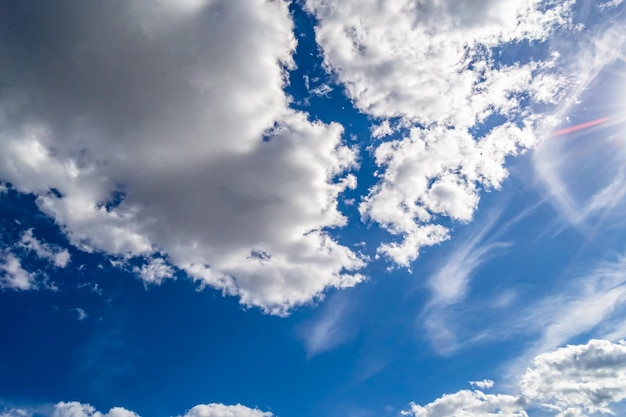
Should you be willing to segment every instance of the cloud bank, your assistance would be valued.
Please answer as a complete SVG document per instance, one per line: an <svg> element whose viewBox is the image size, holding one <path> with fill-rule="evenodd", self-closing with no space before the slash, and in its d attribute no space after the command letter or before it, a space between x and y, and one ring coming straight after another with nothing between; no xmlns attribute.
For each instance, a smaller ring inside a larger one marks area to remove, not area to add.
<svg viewBox="0 0 626 417"><path fill-rule="evenodd" d="M606 340L591 340L586 344L570 345L536 356L529 367L519 380L519 394L486 394L479 389L471 390L461 390L455 393L445 395L425 405L413 404L401 414L418 417L491 417L495 416L526 417L532 413L542 410L558 417L572 417L598 414L613 414L615 405L626 399L626 342L613 343ZM197 405L178 417L273 417L274 414L240 405L214 404ZM106 413L99 412L92 405L75 402L58 402L47 415L54 417L140 417L135 412L120 407L114 407ZM2 416L12 417L17 416L31 417L33 413L26 409L4 409ZM471 381L476 388L489 389L494 385L492 380Z"/></svg>
<svg viewBox="0 0 626 417"><path fill-rule="evenodd" d="M226 405L212 403L214 404L204 404L195 406L183 415L177 417L273 417L272 413L249 408L242 405ZM111 408L107 413L103 413L96 410L92 405L75 402L60 402L55 405L51 417L140 417L136 413L120 407ZM30 412L24 416L31 416Z"/></svg>

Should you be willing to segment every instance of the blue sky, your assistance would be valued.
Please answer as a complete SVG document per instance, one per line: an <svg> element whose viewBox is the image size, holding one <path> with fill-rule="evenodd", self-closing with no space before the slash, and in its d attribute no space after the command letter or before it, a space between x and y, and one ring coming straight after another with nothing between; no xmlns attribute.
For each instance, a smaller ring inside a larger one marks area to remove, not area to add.
<svg viewBox="0 0 626 417"><path fill-rule="evenodd" d="M68 417L183 416L187 417L550 416L590 416L626 410L626 238L623 214L626 203L626 34L622 1L491 0L486 2L337 0L215 0L100 2L59 1L47 3L0 1L0 332L0 417L35 416Z"/></svg>

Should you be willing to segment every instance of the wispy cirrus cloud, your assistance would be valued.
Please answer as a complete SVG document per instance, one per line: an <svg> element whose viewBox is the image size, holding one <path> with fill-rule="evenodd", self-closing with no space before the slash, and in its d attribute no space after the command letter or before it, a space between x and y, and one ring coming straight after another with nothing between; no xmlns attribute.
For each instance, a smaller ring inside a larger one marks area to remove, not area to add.
<svg viewBox="0 0 626 417"><path fill-rule="evenodd" d="M449 354L458 349L460 345L457 332L452 326L455 320L450 316L449 307L464 301L470 289L471 280L482 264L502 250L509 248L511 243L498 240L510 224L503 225L499 230L494 231L494 227L500 222L501 211L496 211L486 216L487 220L473 225L475 231L463 240L457 242L448 254L443 255L434 271L427 279L427 285L431 293L430 298L420 315L419 319L425 329L433 347L441 354Z"/></svg>
<svg viewBox="0 0 626 417"><path fill-rule="evenodd" d="M350 300L346 298L335 295L326 301L316 316L311 320L300 325L297 332L304 343L308 359L318 354L332 349L340 345L349 339L352 335L352 331L348 320L351 309Z"/></svg>

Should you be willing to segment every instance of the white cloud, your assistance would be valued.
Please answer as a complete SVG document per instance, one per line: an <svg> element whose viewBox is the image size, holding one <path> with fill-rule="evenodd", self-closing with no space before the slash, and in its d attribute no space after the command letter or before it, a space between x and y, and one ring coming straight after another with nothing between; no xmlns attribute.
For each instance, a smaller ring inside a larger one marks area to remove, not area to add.
<svg viewBox="0 0 626 417"><path fill-rule="evenodd" d="M592 146L584 136L561 135L544 140L533 154L533 163L535 176L546 197L566 223L586 232L591 228L592 219L602 218L621 210L616 210L623 206L626 189L626 175L623 168L626 154L622 149L616 149L611 143L611 138L601 134L594 134ZM578 53L571 57L568 64L569 72L578 74L577 79L572 84L572 90L568 97L562 101L555 114L556 120L561 120L594 91L587 87L597 79L601 71L621 57L626 49L626 36L621 29L609 26L590 39L584 39ZM614 106L620 114L623 103L623 96L619 94L615 97L601 97L609 109ZM585 163L591 156L603 160L601 169L588 168ZM614 117L610 121L599 126L604 127L623 122L621 117ZM580 185L582 179L593 182L584 191Z"/></svg>
<svg viewBox="0 0 626 417"><path fill-rule="evenodd" d="M53 263L57 268L65 268L70 260L70 255L67 249L64 249L52 244L41 242L33 235L33 229L29 229L21 236L18 246L27 250L35 252L39 258L46 259Z"/></svg>
<svg viewBox="0 0 626 417"><path fill-rule="evenodd" d="M140 1L99 4L79 1L62 11L49 4L16 16L10 35L0 40L0 71L15 82L0 99L0 147L0 178L13 184L18 191L36 194L39 208L55 220L76 247L126 257L166 254L170 263L201 283L240 297L240 303L283 315L292 307L316 299L327 287L350 287L364 279L357 271L364 263L356 254L330 237L326 229L344 225L346 220L337 208L338 195L353 181L336 180L355 164L356 152L341 143L342 126L309 121L306 115L289 109L284 87L295 44L287 1L249 0L238 2L220 0L180 2L165 0L150 4ZM138 274L156 283L169 275L167 267L156 261Z"/></svg>
<svg viewBox="0 0 626 417"><path fill-rule="evenodd" d="M623 3L623 0L609 0L596 5L600 8L603 9L610 8L614 8L618 6Z"/></svg>
<svg viewBox="0 0 626 417"><path fill-rule="evenodd" d="M84 404L77 402L60 402L54 406L54 410L51 417L138 417L138 414L120 407L111 408L108 413L102 413L98 411L92 406L88 404Z"/></svg>
<svg viewBox="0 0 626 417"><path fill-rule="evenodd" d="M77 308L72 311L75 311L77 313L77 317L78 321L82 321L88 318L89 316L86 311L82 308Z"/></svg>
<svg viewBox="0 0 626 417"><path fill-rule="evenodd" d="M32 415L31 413L26 410L22 409L5 409L7 410L3 410L0 414L0 417L31 417Z"/></svg>
<svg viewBox="0 0 626 417"><path fill-rule="evenodd" d="M410 411L404 411L402 415L411 415L417 417L446 417L450 416L461 417L493 417L497 416L508 417L527 417L528 415L523 408L523 403L518 397L502 394L486 394L478 390L471 391L467 390L462 390L455 393L445 395L438 399L422 407L412 402Z"/></svg>
<svg viewBox="0 0 626 417"><path fill-rule="evenodd" d="M147 283L151 283L160 284L165 279L170 279L174 277L174 269L161 258L150 258L147 264L142 265L141 268L135 267L132 269Z"/></svg>
<svg viewBox="0 0 626 417"><path fill-rule="evenodd" d="M553 413L558 417L571 417L595 414L614 414L614 406L626 399L626 342L613 343L606 340L590 340L587 344L571 345L537 355L526 371L519 379L519 394L487 394L479 390L464 390L444 395L425 405L414 403L401 414L419 417L527 417L530 410L533 416L540 409ZM272 413L250 408L242 405L214 404L196 405L180 417L273 417ZM75 402L60 402L52 409L51 417L139 417L136 413L120 407L114 407L106 413L98 412L92 405ZM22 409L3 410L3 417L31 416L32 412ZM471 381L474 386L484 389L492 388L494 384L492 380Z"/></svg>
<svg viewBox="0 0 626 417"><path fill-rule="evenodd" d="M77 402L58 402L53 408L51 413L43 413L39 410L37 415L43 414L53 417L140 417L136 413L121 407L113 407L106 413L102 413L89 404L85 404ZM214 404L204 404L198 405L192 408L183 415L178 417L271 417L274 415L270 412L264 412L257 409L253 409L239 404L235 405ZM3 412L0 417L29 417L34 414L28 410L20 409L8 409Z"/></svg>
<svg viewBox="0 0 626 417"><path fill-rule="evenodd" d="M22 267L20 259L11 253L6 251L0 253L0 289L27 290L35 288L37 284L36 283L35 275Z"/></svg>
<svg viewBox="0 0 626 417"><path fill-rule="evenodd" d="M586 38L572 22L573 1L553 2L534 0L467 2L444 1L306 0L306 6L317 18L316 37L323 50L326 68L335 73L358 109L383 121L372 132L373 137L385 137L392 128L388 119L400 118L397 128L414 126L403 138L373 146L377 165L381 168L378 181L359 207L363 218L378 223L395 236L394 241L379 246L379 253L392 259L396 264L407 266L418 257L421 247L437 244L449 238L448 222L443 217L462 222L472 220L482 189L499 188L507 174L504 164L507 157L517 155L532 147L555 119L536 113L538 108L560 103L571 93L585 87L591 79L575 66L562 69L558 66L569 62L558 53L586 49ZM560 34L558 42L550 43L545 57L537 56L528 62L506 63L500 60L499 51L519 56L515 51L521 41L543 41L566 31L573 33L576 44Z"/></svg>
<svg viewBox="0 0 626 417"><path fill-rule="evenodd" d="M560 417L591 414L599 412L605 414L612 414L609 404L626 400L626 346L623 342L615 344L605 340L592 340L584 345L572 345L537 356L533 362L533 366L525 373L520 382L523 395L541 403L546 408L558 411Z"/></svg>
<svg viewBox="0 0 626 417"><path fill-rule="evenodd" d="M489 379L483 379L485 380L473 381L468 382L474 387L484 390L493 388L494 384L494 381Z"/></svg>
<svg viewBox="0 0 626 417"><path fill-rule="evenodd" d="M498 237L516 220L511 221L500 227L496 233L492 233L494 226L500 219L500 212L493 211L485 216L487 220L476 225L474 233L456 243L450 251L443 256L433 272L428 277L426 282L431 294L430 298L420 315L420 319L432 346L440 354L448 354L454 352L464 343L480 340L482 335L473 331L470 340L459 341L459 325L462 321L449 311L448 307L463 302L470 290L471 280L481 265L498 251L510 247L509 243L497 241ZM493 304L483 302L480 307L485 308L497 307L498 302Z"/></svg>
<svg viewBox="0 0 626 417"><path fill-rule="evenodd" d="M350 332L346 327L346 316L349 312L350 308L349 302L343 298L333 297L327 301L317 317L309 322L303 324L299 329L299 334L303 340L308 357L310 358L322 352L330 350L336 347L345 341L350 336Z"/></svg>
<svg viewBox="0 0 626 417"><path fill-rule="evenodd" d="M495 71L492 61L481 60L476 71L469 70L468 65L473 55L486 53L475 48L480 45L488 47L499 45L505 42L545 38L553 28L567 25L571 1L547 4L539 0L491 1L482 2L420 1L381 2L374 0L306 0L306 6L319 20L316 37L324 52L325 64L335 72L360 110L380 118L405 117L427 125L438 123L460 127L471 127L491 105L508 107L507 92L517 91L519 76L526 82L526 68L510 67Z"/></svg>
<svg viewBox="0 0 626 417"><path fill-rule="evenodd" d="M333 91L333 88L331 87L327 84L322 84L310 90L310 94L320 97L324 97L328 96L329 93Z"/></svg>
<svg viewBox="0 0 626 417"><path fill-rule="evenodd" d="M608 338L613 341L626 337L626 331L623 327L623 313L626 306L626 257L622 256L615 261L602 263L589 272L570 280L566 288L548 296L531 305L520 314L516 314L516 325L506 324L515 330L538 335L537 339L529 345L525 352L512 367L512 372L518 372L528 360L539 353L551 350L581 335L592 334L596 337Z"/></svg>
<svg viewBox="0 0 626 417"><path fill-rule="evenodd" d="M442 259L434 273L428 279L428 285L432 292L433 299L430 304L439 305L447 305L457 303L466 296L471 277L495 250L507 247L511 245L504 242L498 242L491 239L486 239L486 235L490 233L499 218L499 213L490 213L486 222L477 227L478 230L456 246L453 251Z"/></svg>
<svg viewBox="0 0 626 417"><path fill-rule="evenodd" d="M206 405L198 405L189 410L183 417L271 417L274 415L270 412L263 412L257 409L252 409L239 404L237 405L229 406L221 404L210 404Z"/></svg>
<svg viewBox="0 0 626 417"><path fill-rule="evenodd" d="M412 403L410 410L404 411L403 415L412 415L416 417L445 417L449 416L476 417L506 416L513 417L529 416L527 411L540 408L553 413L558 417L572 417L589 415L594 413L615 414L610 407L626 398L626 346L624 342L614 343L604 340L592 340L583 345L571 345L541 354L535 357L531 365L519 380L520 393L516 395L506 394L486 394L479 390L462 390L452 394L447 394L424 406ZM493 387L493 380L475 381L475 386Z"/></svg>

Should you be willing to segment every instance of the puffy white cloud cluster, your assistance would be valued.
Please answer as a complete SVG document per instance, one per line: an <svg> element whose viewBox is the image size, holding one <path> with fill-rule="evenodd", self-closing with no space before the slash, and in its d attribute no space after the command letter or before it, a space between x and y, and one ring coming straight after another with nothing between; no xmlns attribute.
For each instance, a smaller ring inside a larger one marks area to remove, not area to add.
<svg viewBox="0 0 626 417"><path fill-rule="evenodd" d="M473 417L502 416L528 417L527 410L539 408L552 412L558 417L571 417L600 414L614 414L609 405L626 399L626 346L624 342L614 343L604 340L592 340L583 345L571 345L549 352L538 355L520 380L521 393L517 395L497 394L486 394L479 390L470 391L464 390L444 396L424 406L412 404L410 409L402 414L420 417L442 417L446 416ZM493 381L480 381L486 389L493 386Z"/></svg>
<svg viewBox="0 0 626 417"><path fill-rule="evenodd" d="M545 407L558 411L561 417L599 413L611 414L610 404L626 399L626 346L624 342L614 343L604 340L591 340L587 345L573 345L537 356L532 366L521 379L522 393L527 397L539 402Z"/></svg>
<svg viewBox="0 0 626 417"><path fill-rule="evenodd" d="M567 79L551 70L556 56L534 58L525 63L502 63L494 49L512 51L519 42L543 41L557 30L576 29L570 19L573 1L555 2L536 0L446 1L306 0L306 7L320 20L315 34L324 54L325 64L345 86L355 105L362 111L383 121L373 132L374 138L389 135L395 127L412 127L404 138L375 146L376 163L381 169L378 182L360 205L362 217L377 222L400 240L380 245L379 252L406 267L418 256L421 247L438 243L448 238L448 228L442 225L441 216L464 222L471 219L478 203L480 188L498 188L507 174L504 164L506 158L534 145L537 121L529 107L534 103L554 103L563 96L569 84ZM487 132L475 135L483 123ZM399 119L392 128L388 119Z"/></svg>
<svg viewBox="0 0 626 417"><path fill-rule="evenodd" d="M272 412L264 412L257 409L253 409L239 404L235 405L228 405L214 403L210 404L203 404L195 406L180 417L273 417ZM121 407L114 407L105 413L98 411L91 405L78 402L60 402L54 405L50 417L140 417L136 413ZM0 417L32 417L33 413L24 409L7 409Z"/></svg>
<svg viewBox="0 0 626 417"><path fill-rule="evenodd" d="M479 185L498 188L508 173L504 167L505 156L517 153L519 148L530 146L535 138L530 129L518 127L511 123L495 127L487 136L477 141L466 131L439 126L428 129L414 127L408 137L380 144L375 151L376 163L385 168L378 183L370 190L370 194L359 206L363 216L379 223L393 234L403 236L401 242L383 243L378 250L401 265L407 266L418 256L420 248L438 243L448 238L448 228L439 223L439 216L446 216L456 220L471 221L479 199Z"/></svg>
<svg viewBox="0 0 626 417"><path fill-rule="evenodd" d="M138 417L138 414L120 407L116 407L112 408L106 413L99 412L92 406L88 404L84 404L77 402L60 402L54 406L52 417Z"/></svg>
<svg viewBox="0 0 626 417"><path fill-rule="evenodd" d="M613 343L606 340L592 340L582 345L570 345L536 356L532 364L519 379L520 394L487 394L479 390L493 388L493 380L470 381L473 386L481 389L465 390L445 395L426 405L411 403L409 410L405 410L401 414L419 417L528 417L529 411L535 412L541 409L560 417L570 417L601 414L613 414L612 406L626 399L626 342ZM227 405L214 403L197 405L178 417L273 417L272 413L250 408L242 405ZM120 407L114 407L106 413L99 412L92 405L75 402L58 402L50 413L51 417L139 417L136 413ZM24 409L7 409L2 416L32 416L31 411Z"/></svg>
<svg viewBox="0 0 626 417"><path fill-rule="evenodd" d="M511 417L527 417L528 415L523 408L520 399L514 396L502 394L486 394L478 390L472 391L466 390L462 390L452 394L445 395L426 406L422 406L412 403L410 411L403 412L404 415L412 415L416 417L445 417L449 416L462 417L490 417L494 416Z"/></svg>
<svg viewBox="0 0 626 417"><path fill-rule="evenodd" d="M257 409L252 409L242 405L230 405L216 404L198 405L189 410L183 417L271 417L274 415L270 412L264 412Z"/></svg>
<svg viewBox="0 0 626 417"><path fill-rule="evenodd" d="M236 1L217 0L97 3L67 0L51 5L0 4L0 71L7 82L0 100L0 178L21 192L33 193L41 210L52 217L77 247L123 257L166 255L168 262L202 283L239 297L244 305L258 306L270 313L283 314L291 307L312 300L328 287L350 287L364 279L357 271L364 263L358 255L329 236L326 229L341 226L347 221L337 208L338 194L355 183L345 172L355 166L355 151L341 143L342 126L310 121L305 114L291 110L284 89L296 42L286 1L254 0ZM137 273L150 283L172 277L172 267L157 259Z"/></svg>

